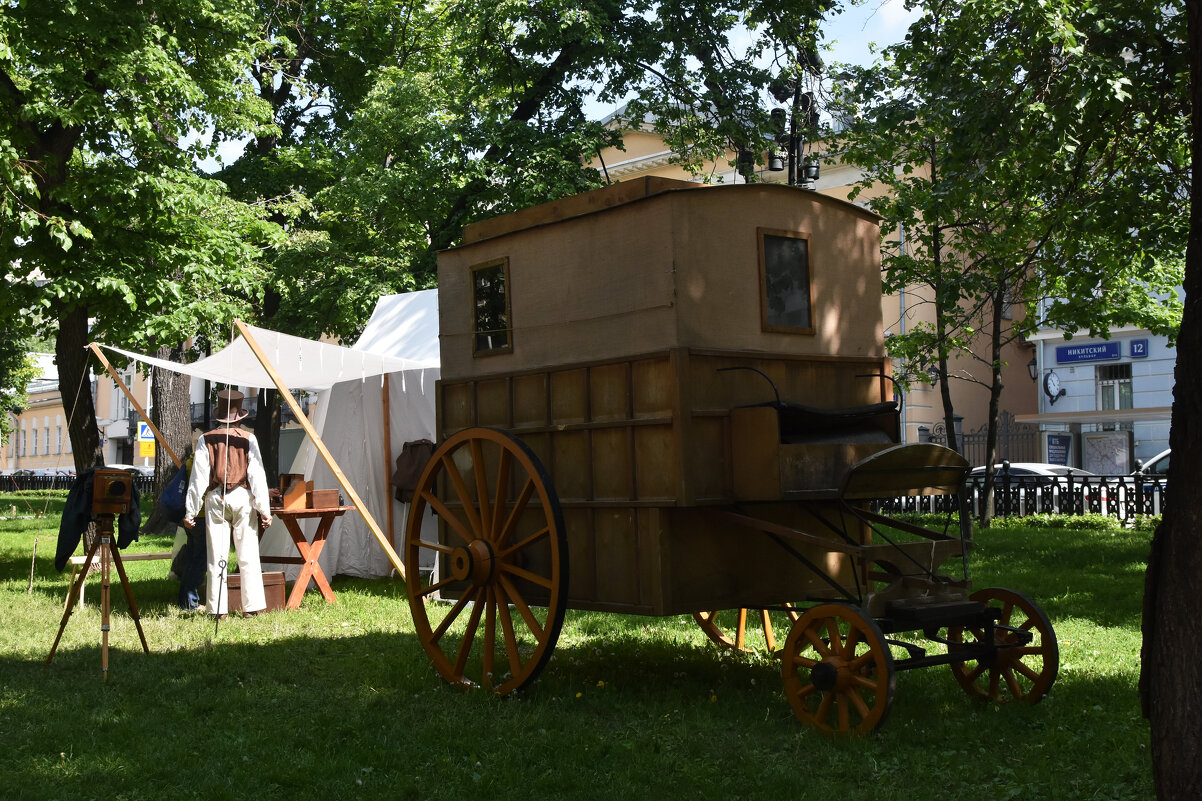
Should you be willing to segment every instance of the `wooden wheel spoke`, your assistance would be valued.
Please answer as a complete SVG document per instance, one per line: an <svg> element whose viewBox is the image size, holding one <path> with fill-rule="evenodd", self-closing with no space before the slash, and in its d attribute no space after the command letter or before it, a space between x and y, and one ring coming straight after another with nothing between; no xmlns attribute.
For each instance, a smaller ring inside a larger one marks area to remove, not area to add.
<svg viewBox="0 0 1202 801"><path fill-rule="evenodd" d="M1008 667L1000 671L1011 694L1015 698L1022 698L1026 693L1020 684L1012 669Z"/></svg>
<svg viewBox="0 0 1202 801"><path fill-rule="evenodd" d="M736 649L743 650L745 641L747 613L746 608L740 608L738 611L736 628L735 645Z"/></svg>
<svg viewBox="0 0 1202 801"><path fill-rule="evenodd" d="M852 679L853 684L862 689L874 692L878 691L880 686L878 681L863 675L854 675Z"/></svg>
<svg viewBox="0 0 1202 801"><path fill-rule="evenodd" d="M1033 682L1037 681L1041 675L1040 671L1022 661L1018 661L1013 664L1013 669L1029 680Z"/></svg>
<svg viewBox="0 0 1202 801"><path fill-rule="evenodd" d="M1010 621L1014 611L1014 603L1008 599L1003 605L1001 615L998 621L998 625L1008 626L1010 625Z"/></svg>
<svg viewBox="0 0 1202 801"><path fill-rule="evenodd" d="M837 694L837 702L838 730L845 732L850 729L850 713L848 701L849 694L841 692Z"/></svg>
<svg viewBox="0 0 1202 801"><path fill-rule="evenodd" d="M472 602L472 609L459 647L454 669L455 674L459 676L463 675L475 638L484 606L481 602L485 595L485 588L481 587L476 592Z"/></svg>
<svg viewBox="0 0 1202 801"><path fill-rule="evenodd" d="M469 600L469 596L465 593L458 600L452 608L443 619L437 628L433 630L432 642L438 642L465 607Z"/></svg>
<svg viewBox="0 0 1202 801"><path fill-rule="evenodd" d="M482 441L478 439L472 439L470 444L476 488L476 510L479 516L479 530L481 537L487 538L493 529L493 524L490 500L491 496L488 485L486 463L484 457Z"/></svg>
<svg viewBox="0 0 1202 801"><path fill-rule="evenodd" d="M989 696L994 699L1000 699L1000 675L998 670L990 670L988 673Z"/></svg>
<svg viewBox="0 0 1202 801"><path fill-rule="evenodd" d="M544 527L520 542L510 546L498 552L497 559L504 559L538 541L548 537L551 531L550 527Z"/></svg>
<svg viewBox="0 0 1202 801"><path fill-rule="evenodd" d="M494 543L496 547L504 547L516 529L518 522L525 511L536 489L533 477L528 477L522 489L514 503L503 528L496 536Z"/></svg>
<svg viewBox="0 0 1202 801"><path fill-rule="evenodd" d="M834 694L830 692L826 692L822 694L821 700L816 711L815 710L814 716L819 723L825 727L828 718L830 714L832 704L834 700Z"/></svg>
<svg viewBox="0 0 1202 801"><path fill-rule="evenodd" d="M492 689L495 666L495 653L497 604L495 588L489 587L487 592L484 639L482 657L482 671L481 684L487 689Z"/></svg>
<svg viewBox="0 0 1202 801"><path fill-rule="evenodd" d="M819 635L817 631L812 628L808 628L805 632L805 636L816 652L823 656L832 656L833 654L828 644Z"/></svg>
<svg viewBox="0 0 1202 801"><path fill-rule="evenodd" d="M847 692L847 697L850 699L861 719L867 719L870 715L870 708L858 691L852 689Z"/></svg>
<svg viewBox="0 0 1202 801"><path fill-rule="evenodd" d="M874 661L874 655L873 651L869 650L849 662L847 666L848 670L854 673L859 674L862 669L867 666L870 662Z"/></svg>
<svg viewBox="0 0 1202 801"><path fill-rule="evenodd" d="M860 643L861 633L857 628L851 626L843 643L843 657L850 659L855 655L856 646Z"/></svg>
<svg viewBox="0 0 1202 801"><path fill-rule="evenodd" d="M975 682L978 678L986 672L987 668L984 664L977 663L972 671L966 673L966 679L971 682Z"/></svg>
<svg viewBox="0 0 1202 801"><path fill-rule="evenodd" d="M829 617L824 621L827 632L830 651L834 654L841 655L843 650L842 645L842 636L838 629L838 619L834 617Z"/></svg>
<svg viewBox="0 0 1202 801"><path fill-rule="evenodd" d="M553 585L553 581L551 577L544 577L527 570L508 563L503 563L499 566L503 572L531 582L547 589L551 589Z"/></svg>
<svg viewBox="0 0 1202 801"><path fill-rule="evenodd" d="M469 542L484 532L482 525L470 492L457 467L452 453L448 452L443 457L444 470L464 511L468 516L468 521L473 531L465 540Z"/></svg>
<svg viewBox="0 0 1202 801"><path fill-rule="evenodd" d="M464 544L469 544L475 538L470 526L470 520L467 525L439 499L428 492L423 492L421 497L430 505L433 510L462 540Z"/></svg>
<svg viewBox="0 0 1202 801"><path fill-rule="evenodd" d="M490 539L494 542L499 542L501 534L499 528L505 507L510 479L510 472L512 461L512 455L509 450L502 449L497 468L495 495L493 502L493 515L488 533Z"/></svg>
<svg viewBox="0 0 1202 801"><path fill-rule="evenodd" d="M432 584L415 592L415 596L419 598L423 598L436 592L444 587L454 583L455 580L452 576Z"/></svg>
<svg viewBox="0 0 1202 801"><path fill-rule="evenodd" d="M525 622L528 628L541 643L545 638L545 631L543 626L534 615L529 606L505 576L500 576L500 582L510 600Z"/></svg>
<svg viewBox="0 0 1202 801"><path fill-rule="evenodd" d="M799 654L794 656L791 663L795 666L801 668L811 669L821 661L819 660L804 656Z"/></svg>
<svg viewBox="0 0 1202 801"><path fill-rule="evenodd" d="M517 676L522 672L522 664L515 632L508 606L502 597L498 599L498 611L501 620L506 653L512 675Z"/></svg>

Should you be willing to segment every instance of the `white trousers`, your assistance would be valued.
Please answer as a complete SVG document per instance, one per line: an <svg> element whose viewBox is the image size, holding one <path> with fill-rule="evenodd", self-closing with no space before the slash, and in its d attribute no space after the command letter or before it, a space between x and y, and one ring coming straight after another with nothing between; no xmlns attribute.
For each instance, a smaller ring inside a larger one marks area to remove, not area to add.
<svg viewBox="0 0 1202 801"><path fill-rule="evenodd" d="M221 564L228 560L232 536L240 573L242 610L249 613L264 609L266 605L260 560L258 535L249 493L246 489L239 487L223 495L220 488L210 491L205 498L208 573L207 582L207 611L211 614L228 614L227 578L230 566Z"/></svg>

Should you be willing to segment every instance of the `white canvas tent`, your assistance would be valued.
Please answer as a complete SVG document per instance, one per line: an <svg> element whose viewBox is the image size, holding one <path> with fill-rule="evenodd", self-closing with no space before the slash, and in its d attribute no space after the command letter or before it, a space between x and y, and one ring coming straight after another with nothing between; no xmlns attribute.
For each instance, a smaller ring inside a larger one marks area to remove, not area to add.
<svg viewBox="0 0 1202 801"><path fill-rule="evenodd" d="M320 394L314 426L369 510L399 550L403 539L409 505L396 501L389 483L395 459L406 442L423 439L436 440L435 384L440 375L437 294L433 289L382 297L354 349L370 356L404 361L409 367L366 379L341 381ZM361 515L346 514L334 521L319 561L325 574L364 577L387 576L393 569L384 550L379 547ZM307 441L293 463L292 472L302 473L313 480L316 487L335 487L334 476ZM264 538L264 554L287 554L293 548L283 528L274 526ZM293 566L284 570L290 580L300 568Z"/></svg>
<svg viewBox="0 0 1202 801"><path fill-rule="evenodd" d="M328 576L341 572L363 576L386 575L394 568L404 573L392 543L400 541L404 523L403 509L398 517L387 483L391 473L386 461L393 441L398 443L390 458L399 453L401 442L434 436L434 391L439 372L436 291L428 290L382 298L359 342L370 344L375 350L339 347L238 323L242 336L221 351L192 364L179 364L109 346L100 346L145 363L198 378L239 386L278 388L287 402L293 402L286 390L301 389L322 392L316 425L311 427L298 408L294 410L310 437L297 460L307 466L302 471L320 488L340 486L349 505L356 506L360 514L348 513L333 531L320 562ZM263 554L291 555L295 551L282 527L277 522L264 537ZM388 510L394 511L395 532L382 529L379 521L389 519ZM384 351L411 353L416 358L403 358ZM334 448L325 443L327 427Z"/></svg>

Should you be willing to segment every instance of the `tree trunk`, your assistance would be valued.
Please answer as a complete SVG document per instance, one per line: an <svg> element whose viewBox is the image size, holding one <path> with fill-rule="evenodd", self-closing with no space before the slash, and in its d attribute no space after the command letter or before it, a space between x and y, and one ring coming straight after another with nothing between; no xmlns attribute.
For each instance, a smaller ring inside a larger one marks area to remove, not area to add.
<svg viewBox="0 0 1202 801"><path fill-rule="evenodd" d="M1153 539L1146 577L1143 616L1143 642L1140 687L1144 713L1150 723L1154 783L1158 799L1187 800L1202 798L1202 675L1197 667L1202 659L1202 615L1198 613L1197 581L1202 572L1202 498L1192 485L1202 471L1202 378L1195 368L1202 356L1202 131L1202 0L1187 0L1193 129L1192 156L1191 223L1186 258L1185 303L1177 350L1172 428L1170 438L1174 464L1168 478L1166 511Z"/></svg>
<svg viewBox="0 0 1202 801"><path fill-rule="evenodd" d="M152 372L152 405L151 414L153 421L171 448L181 460L185 459L192 443L190 400L190 376L155 367ZM166 485L179 470L165 449L157 448L155 464L155 503L151 513L142 527L142 532L151 533L173 534L177 527L176 523L167 519L159 501ZM157 358L181 363L184 349L178 347L160 348L155 354Z"/></svg>
<svg viewBox="0 0 1202 801"><path fill-rule="evenodd" d="M1002 312L1005 303L1006 287L1001 285L993 296L990 345L991 382L987 416L987 433L984 459L985 471L984 496L981 509L980 522L983 527L988 525L993 515L996 490L995 469L998 434L998 422L1000 410L1000 396L1004 388L1004 381L1002 373L1002 331L1003 319Z"/></svg>
<svg viewBox="0 0 1202 801"><path fill-rule="evenodd" d="M104 463L93 397L93 388L89 378L89 353L86 349L89 341L88 310L83 306L77 306L69 310L60 310L58 331L56 339L56 361L58 369L60 392L68 418L68 433L72 448L76 471L81 472Z"/></svg>

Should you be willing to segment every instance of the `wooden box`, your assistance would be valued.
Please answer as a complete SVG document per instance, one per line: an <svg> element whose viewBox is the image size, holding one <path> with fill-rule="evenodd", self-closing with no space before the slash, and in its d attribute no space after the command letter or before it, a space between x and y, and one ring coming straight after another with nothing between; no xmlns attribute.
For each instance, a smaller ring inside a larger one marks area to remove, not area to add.
<svg viewBox="0 0 1202 801"><path fill-rule="evenodd" d="M339 490L333 489L311 490L308 493L308 501L307 506L311 509L318 509L331 508L339 506Z"/></svg>
<svg viewBox="0 0 1202 801"><path fill-rule="evenodd" d="M282 508L286 510L295 510L307 508L307 495L312 489L312 482L300 480L302 481L295 481L283 491L282 500Z"/></svg>
<svg viewBox="0 0 1202 801"><path fill-rule="evenodd" d="M266 604L265 611L276 611L284 608L285 602L285 577L283 571L270 572L264 571L263 575L264 591ZM242 611L241 592L241 576L237 573L233 573L228 576L228 612Z"/></svg>

